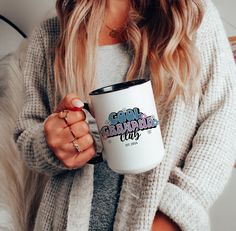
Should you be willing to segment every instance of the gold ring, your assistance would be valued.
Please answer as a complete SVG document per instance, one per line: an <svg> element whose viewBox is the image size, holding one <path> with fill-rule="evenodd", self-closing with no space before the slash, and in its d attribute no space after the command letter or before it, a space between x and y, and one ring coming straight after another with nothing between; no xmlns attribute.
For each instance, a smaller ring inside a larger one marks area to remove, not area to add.
<svg viewBox="0 0 236 231"><path fill-rule="evenodd" d="M69 125L68 120L68 118L69 110L64 110L60 112L59 112L58 116L59 118L64 120L67 125Z"/></svg>
<svg viewBox="0 0 236 231"><path fill-rule="evenodd" d="M75 138L72 142L72 143L74 147L77 151L77 152L81 152L80 146L79 145L76 139Z"/></svg>

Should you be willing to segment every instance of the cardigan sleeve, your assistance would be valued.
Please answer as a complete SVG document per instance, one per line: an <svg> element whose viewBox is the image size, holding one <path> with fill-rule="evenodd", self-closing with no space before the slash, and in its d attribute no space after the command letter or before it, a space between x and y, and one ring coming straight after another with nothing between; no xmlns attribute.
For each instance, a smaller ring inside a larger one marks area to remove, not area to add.
<svg viewBox="0 0 236 231"><path fill-rule="evenodd" d="M25 86L24 99L24 105L18 117L14 134L14 137L18 147L27 165L34 170L49 175L53 175L58 174L68 169L57 159L47 144L44 133L44 122L51 112L49 104L47 89L46 56L45 58L46 51L44 47L42 33L43 35L43 24L35 29L31 36L29 45L23 70L24 88Z"/></svg>
<svg viewBox="0 0 236 231"><path fill-rule="evenodd" d="M202 95L199 103L198 116L198 129L192 141L192 146L186 157L183 167L177 167L173 168L168 182L164 190L159 209L177 223L182 231L200 231L209 229L209 220L206 220L208 210L223 190L230 176L235 159L235 149L234 145L236 137L236 99L235 95L236 81L236 69L232 54L221 20L217 11L210 0L206 0L206 8L205 14L199 34L201 44L198 44L202 63L202 77L201 81L202 89Z"/></svg>

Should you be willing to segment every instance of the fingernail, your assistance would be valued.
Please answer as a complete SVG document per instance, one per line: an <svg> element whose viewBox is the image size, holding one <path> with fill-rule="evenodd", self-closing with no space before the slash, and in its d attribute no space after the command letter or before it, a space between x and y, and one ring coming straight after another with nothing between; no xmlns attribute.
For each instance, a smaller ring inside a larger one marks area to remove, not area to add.
<svg viewBox="0 0 236 231"><path fill-rule="evenodd" d="M84 103L80 100L76 98L72 100L72 105L77 108L82 108L84 105Z"/></svg>

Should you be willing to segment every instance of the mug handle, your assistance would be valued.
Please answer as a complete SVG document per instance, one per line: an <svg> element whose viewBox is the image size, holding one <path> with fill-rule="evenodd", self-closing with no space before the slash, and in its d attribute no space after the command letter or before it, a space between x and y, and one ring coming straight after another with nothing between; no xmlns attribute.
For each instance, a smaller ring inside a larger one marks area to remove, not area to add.
<svg viewBox="0 0 236 231"><path fill-rule="evenodd" d="M90 109L92 108L90 108L88 103L84 103L84 105L83 109L85 109L91 114L94 119L95 117L93 110Z"/></svg>
<svg viewBox="0 0 236 231"><path fill-rule="evenodd" d="M98 156L94 158L87 163L94 164L98 163L100 162L107 159L106 158L106 157L104 152L98 152L97 155ZM83 109L86 109L95 119L95 117L91 109L90 108L88 103L84 103L84 105Z"/></svg>
<svg viewBox="0 0 236 231"><path fill-rule="evenodd" d="M89 107L89 104L88 103L84 103L84 105L83 109L85 109L91 113L91 111Z"/></svg>

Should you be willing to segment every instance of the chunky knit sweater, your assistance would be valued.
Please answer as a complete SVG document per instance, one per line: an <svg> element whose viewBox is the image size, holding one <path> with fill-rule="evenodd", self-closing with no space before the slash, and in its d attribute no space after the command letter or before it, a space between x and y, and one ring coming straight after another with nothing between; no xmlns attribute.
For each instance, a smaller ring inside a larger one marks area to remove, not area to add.
<svg viewBox="0 0 236 231"><path fill-rule="evenodd" d="M203 21L196 35L196 44L199 50L201 59L201 80L202 94L195 96L191 104L185 104L181 97L177 96L167 109L162 110L157 106L166 155L160 165L154 169L145 173L134 175L125 175L122 183L120 197L113 227L115 231L149 231L157 210L161 211L175 221L183 231L206 231L210 229L208 211L210 207L222 191L230 175L235 157L235 133L236 119L235 101L236 71L230 48L220 19L217 11L210 0L204 0L205 14ZM56 19L51 19L44 22L33 33L26 60L24 71L25 93L25 103L18 120L15 135L18 146L28 166L37 171L51 176L45 188L35 223L35 230L45 231L50 230L60 231L65 230L72 231L76 230L87 231L89 226L89 222L93 189L93 176L94 166L89 164L77 170L70 170L63 166L48 147L43 130L43 124L54 108L53 94L54 90L53 71L53 56L51 52L59 33L58 23Z"/></svg>

